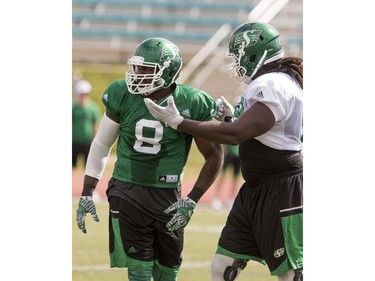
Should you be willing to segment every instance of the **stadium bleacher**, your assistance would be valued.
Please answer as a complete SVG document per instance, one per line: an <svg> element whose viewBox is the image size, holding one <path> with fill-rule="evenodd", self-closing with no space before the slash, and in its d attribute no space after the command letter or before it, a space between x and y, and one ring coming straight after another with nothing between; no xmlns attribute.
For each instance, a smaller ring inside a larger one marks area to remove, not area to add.
<svg viewBox="0 0 375 281"><path fill-rule="evenodd" d="M157 36L169 39L178 45L183 55L184 65L195 55L223 24L228 24L233 28L246 21L248 13L259 1L253 0L147 0L72 0L72 27L73 49L73 62L88 62L124 64L131 55L136 45L144 39ZM303 56L302 19L302 0L291 0L284 8L270 23L276 26L283 35L282 39L287 55ZM216 87L207 86L206 91L224 91L218 94L225 94L227 84L231 85L233 81L229 82L224 69L219 69L212 78Z"/></svg>
<svg viewBox="0 0 375 281"><path fill-rule="evenodd" d="M130 39L140 41L148 37L155 36L165 37L171 40L189 42L193 44L202 46L207 40L209 40L219 27L225 23L235 27L245 20L246 16L254 5L247 1L227 1L223 2L213 1L149 0L72 0L73 10L72 17L73 27L72 34L74 40L95 40L100 41L107 40L108 42L126 40ZM198 49L193 48L192 53Z"/></svg>

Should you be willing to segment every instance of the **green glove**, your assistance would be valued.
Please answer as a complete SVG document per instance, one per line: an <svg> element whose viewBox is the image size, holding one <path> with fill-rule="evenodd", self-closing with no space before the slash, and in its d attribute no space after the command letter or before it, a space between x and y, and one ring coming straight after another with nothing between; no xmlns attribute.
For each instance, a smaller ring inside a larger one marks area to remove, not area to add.
<svg viewBox="0 0 375 281"><path fill-rule="evenodd" d="M191 198L187 197L183 199L180 199L165 210L164 213L169 213L175 210L177 210L177 211L170 221L166 224L166 227L171 231L175 231L183 228L187 225L190 220L196 206L196 202L194 202Z"/></svg>
<svg viewBox="0 0 375 281"><path fill-rule="evenodd" d="M76 215L76 220L79 228L85 233L87 232L85 228L85 219L86 213L90 213L91 214L94 221L99 222L99 218L97 214L95 205L92 196L81 196L80 200L78 204L78 207Z"/></svg>

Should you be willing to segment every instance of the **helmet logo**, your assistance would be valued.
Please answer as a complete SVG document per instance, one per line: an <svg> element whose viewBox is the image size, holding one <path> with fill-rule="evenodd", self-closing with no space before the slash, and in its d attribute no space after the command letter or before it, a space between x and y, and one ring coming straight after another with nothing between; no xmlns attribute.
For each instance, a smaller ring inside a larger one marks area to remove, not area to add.
<svg viewBox="0 0 375 281"><path fill-rule="evenodd" d="M172 48L165 46L163 46L161 53L160 61L165 61L169 58L173 59L177 56L176 52Z"/></svg>
<svg viewBox="0 0 375 281"><path fill-rule="evenodd" d="M258 30L252 29L239 34L237 36L234 43L234 49L239 49L244 43L244 47L251 46L255 45L257 42L262 32L262 30Z"/></svg>

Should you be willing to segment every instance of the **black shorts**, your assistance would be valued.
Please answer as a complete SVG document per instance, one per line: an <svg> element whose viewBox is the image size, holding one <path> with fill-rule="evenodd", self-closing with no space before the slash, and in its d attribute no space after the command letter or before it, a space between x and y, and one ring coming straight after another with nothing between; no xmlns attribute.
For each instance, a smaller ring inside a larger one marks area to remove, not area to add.
<svg viewBox="0 0 375 281"><path fill-rule="evenodd" d="M257 261L267 265L272 275L279 275L285 273L291 269L303 268L303 208L302 195L303 177L302 172L294 175L276 179L260 184L255 187L250 187L246 182L241 188L237 196L219 240L217 253L237 258Z"/></svg>
<svg viewBox="0 0 375 281"><path fill-rule="evenodd" d="M182 255L184 234L184 230L171 232L166 229L166 222L171 218L159 219L157 215L153 216L123 198L116 196L109 196L110 209L109 218L109 249L110 253L111 267L129 267L129 261L134 262L135 261L139 264L156 261L161 265L168 268L178 270L182 261ZM109 184L112 189L118 189L130 187L132 189L147 189L147 187L136 186L117 180L112 179ZM168 193L170 190L163 190ZM159 190L155 192L164 192Z"/></svg>

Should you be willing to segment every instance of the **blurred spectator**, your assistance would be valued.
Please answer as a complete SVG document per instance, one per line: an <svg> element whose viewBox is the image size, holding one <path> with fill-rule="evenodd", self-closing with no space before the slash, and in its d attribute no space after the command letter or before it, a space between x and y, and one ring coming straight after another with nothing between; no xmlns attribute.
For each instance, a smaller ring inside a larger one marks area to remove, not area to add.
<svg viewBox="0 0 375 281"><path fill-rule="evenodd" d="M91 84L85 80L76 81L74 88L74 100L72 110L72 164L73 168L77 167L77 159L81 154L84 158L84 165L85 167L91 143L95 135L99 125L99 121L101 117L101 113L97 104L91 100L90 95L92 88Z"/></svg>
<svg viewBox="0 0 375 281"><path fill-rule="evenodd" d="M231 208L235 197L239 188L241 183L240 168L239 149L239 145L224 145L225 151L224 161L221 173L218 177L217 185L215 190L215 194L211 204L213 208L217 210L222 209L224 204L229 208ZM227 173L228 167L231 167L232 173L230 176L230 186L229 184L230 191L227 198L223 203L220 198L220 194L225 187L224 182L225 184L225 176Z"/></svg>

